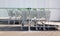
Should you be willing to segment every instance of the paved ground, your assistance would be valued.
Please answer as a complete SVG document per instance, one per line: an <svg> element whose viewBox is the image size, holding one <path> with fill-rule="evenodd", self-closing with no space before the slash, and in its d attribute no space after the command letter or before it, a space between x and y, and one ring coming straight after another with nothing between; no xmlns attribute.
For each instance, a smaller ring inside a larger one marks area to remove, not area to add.
<svg viewBox="0 0 60 36"><path fill-rule="evenodd" d="M0 31L0 36L60 36L60 31L32 31L34 32L30 31Z"/></svg>

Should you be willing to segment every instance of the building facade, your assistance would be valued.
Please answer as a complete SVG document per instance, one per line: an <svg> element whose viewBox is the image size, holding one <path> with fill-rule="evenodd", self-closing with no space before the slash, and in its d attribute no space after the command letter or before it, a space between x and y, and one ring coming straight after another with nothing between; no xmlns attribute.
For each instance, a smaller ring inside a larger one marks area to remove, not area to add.
<svg viewBox="0 0 60 36"><path fill-rule="evenodd" d="M52 12L50 13L50 21L60 21L60 16L59 16L60 15L60 4L59 3L60 3L60 0L0 0L0 8L48 8ZM2 12L4 15L5 13ZM2 14L1 16L3 16ZM33 4L35 4L33 5ZM2 11L2 10L1 11ZM7 14L6 14L7 15ZM5 15L4 16L5 16Z"/></svg>

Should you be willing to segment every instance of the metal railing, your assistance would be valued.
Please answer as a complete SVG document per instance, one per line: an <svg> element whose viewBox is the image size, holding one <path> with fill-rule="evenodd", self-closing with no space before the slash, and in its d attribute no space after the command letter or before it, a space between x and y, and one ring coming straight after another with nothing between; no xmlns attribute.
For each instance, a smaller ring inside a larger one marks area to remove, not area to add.
<svg viewBox="0 0 60 36"><path fill-rule="evenodd" d="M10 25L11 24L16 25L14 24L21 25L21 30L23 26L28 25L29 29L30 32L30 28L32 25L36 27L36 31L37 29L38 31L37 27L40 27L36 25L39 25L37 24L41 25L42 23L43 27L46 27L45 24L46 21L49 21L51 11L52 12L54 12L60 9L57 9L53 8L55 9L52 8L48 9L50 8L45 8L39 9L41 8L34 8L33 10L33 8L29 10L22 10L17 8L11 9L13 8L8 9L10 8L3 9L5 8L1 9L0 8L0 12L2 10L3 13L5 11L7 15L8 13L8 18L4 19L1 18L0 20L4 20L0 22L3 22L0 24L6 24ZM42 29L47 30L45 28ZM3 14L1 15L6 15L4 14ZM23 7L23 9L24 9L24 8ZM6 21L5 22L5 20L6 20ZM41 23L38 23L39 22ZM49 25L49 27L50 27L50 26Z"/></svg>

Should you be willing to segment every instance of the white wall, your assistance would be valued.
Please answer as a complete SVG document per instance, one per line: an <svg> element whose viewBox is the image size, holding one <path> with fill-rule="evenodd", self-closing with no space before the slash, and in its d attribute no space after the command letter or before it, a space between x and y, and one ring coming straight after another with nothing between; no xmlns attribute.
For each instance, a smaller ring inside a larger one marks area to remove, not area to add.
<svg viewBox="0 0 60 36"><path fill-rule="evenodd" d="M44 8L48 7L47 3L48 5L48 0L0 0L0 8L25 8L29 7L34 8Z"/></svg>
<svg viewBox="0 0 60 36"><path fill-rule="evenodd" d="M49 8L56 8L54 9L50 9L51 13L50 16L50 20L53 21L60 21L60 0L49 0Z"/></svg>
<svg viewBox="0 0 60 36"><path fill-rule="evenodd" d="M53 21L60 21L60 9L50 9L51 13L50 14L50 20Z"/></svg>
<svg viewBox="0 0 60 36"><path fill-rule="evenodd" d="M49 8L60 8L60 0L49 0Z"/></svg>
<svg viewBox="0 0 60 36"><path fill-rule="evenodd" d="M0 0L0 8L24 8L28 7L35 8L60 8L60 0Z"/></svg>

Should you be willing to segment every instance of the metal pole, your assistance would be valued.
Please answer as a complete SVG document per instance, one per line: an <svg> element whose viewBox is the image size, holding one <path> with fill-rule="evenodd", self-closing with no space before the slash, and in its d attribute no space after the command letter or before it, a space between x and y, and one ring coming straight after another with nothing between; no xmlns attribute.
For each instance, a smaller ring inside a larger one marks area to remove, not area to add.
<svg viewBox="0 0 60 36"><path fill-rule="evenodd" d="M29 32L30 30L30 15L29 16ZM29 9L29 14L30 14L30 10Z"/></svg>
<svg viewBox="0 0 60 36"><path fill-rule="evenodd" d="M37 27L37 20L35 20L35 24L36 24L36 30L38 30L38 27ZM36 13L36 15L39 15ZM36 11L37 12L37 11ZM37 17L37 16L36 17ZM37 19L37 18L36 18Z"/></svg>

